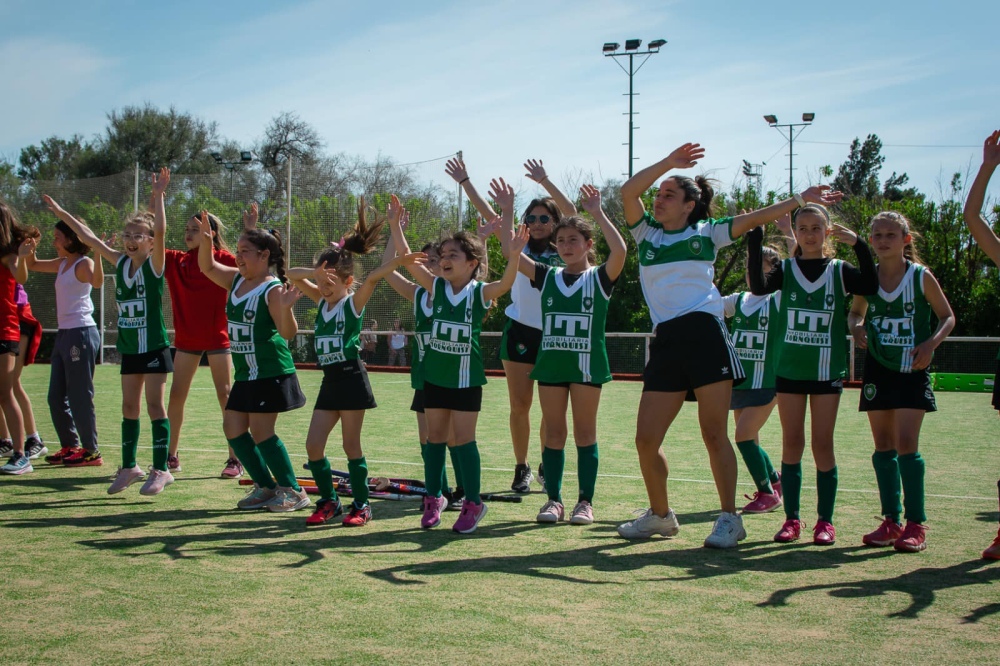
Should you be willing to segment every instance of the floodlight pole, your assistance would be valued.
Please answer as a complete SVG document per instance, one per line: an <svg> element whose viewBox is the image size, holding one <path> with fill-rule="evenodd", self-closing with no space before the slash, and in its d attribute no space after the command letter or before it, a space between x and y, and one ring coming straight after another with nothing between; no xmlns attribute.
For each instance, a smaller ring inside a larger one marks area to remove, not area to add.
<svg viewBox="0 0 1000 666"><path fill-rule="evenodd" d="M637 115L634 111L634 76L650 57L654 54L659 53L659 46L642 51L634 49L629 49L626 41L626 52L617 52L618 45L614 44L615 48L612 53L605 50L604 56L615 58L616 63L629 76L629 109L627 114L629 118L628 147L629 151L628 158L628 175L630 179L633 174L634 158L634 115ZM628 69L618 62L618 58L628 57ZM634 65L634 56L645 56L638 66ZM656 40L661 41L665 44L665 40Z"/></svg>
<svg viewBox="0 0 1000 666"><path fill-rule="evenodd" d="M794 196L793 173L794 141L802 132L807 127L811 125L815 114L803 114L803 122L799 123L791 123L779 124L775 115L765 116L765 120L769 126L778 130L780 134L784 137L784 133L781 128L788 128L788 134L787 139L789 147L789 197ZM800 128L797 133L793 130L796 128Z"/></svg>

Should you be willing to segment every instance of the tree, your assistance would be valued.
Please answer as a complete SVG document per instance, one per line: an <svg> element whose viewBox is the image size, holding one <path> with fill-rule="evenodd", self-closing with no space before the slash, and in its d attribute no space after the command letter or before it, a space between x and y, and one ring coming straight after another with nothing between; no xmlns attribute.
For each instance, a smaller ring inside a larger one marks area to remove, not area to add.
<svg viewBox="0 0 1000 666"><path fill-rule="evenodd" d="M59 182L79 177L81 163L92 157L93 148L78 135L74 135L67 140L54 136L45 139L38 145L30 145L20 151L17 174L20 178L30 181L55 181Z"/></svg>
<svg viewBox="0 0 1000 666"><path fill-rule="evenodd" d="M289 159L294 159L297 164L313 164L321 158L320 150L325 146L317 132L310 124L292 112L283 112L271 120L257 146L257 152L262 166L266 169L283 166Z"/></svg>
<svg viewBox="0 0 1000 666"><path fill-rule="evenodd" d="M843 192L849 197L860 197L868 199L875 199L879 194L879 185L878 174L885 160L881 154L882 142L875 134L869 134L862 144L857 137L852 142L848 158L839 168L837 175L833 182L833 188Z"/></svg>

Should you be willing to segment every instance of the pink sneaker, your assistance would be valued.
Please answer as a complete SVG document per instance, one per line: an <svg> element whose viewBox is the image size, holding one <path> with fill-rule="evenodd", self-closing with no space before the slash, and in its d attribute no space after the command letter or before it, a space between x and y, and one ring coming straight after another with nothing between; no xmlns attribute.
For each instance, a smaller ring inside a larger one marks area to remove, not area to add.
<svg viewBox="0 0 1000 666"><path fill-rule="evenodd" d="M575 525L589 525L593 523L594 519L592 504L585 500L580 500L574 507L571 514L570 524Z"/></svg>
<svg viewBox="0 0 1000 666"><path fill-rule="evenodd" d="M221 474L221 478L232 479L242 478L244 471L242 464L235 458L228 459L224 468Z"/></svg>
<svg viewBox="0 0 1000 666"><path fill-rule="evenodd" d="M814 545L833 545L835 542L835 528L830 522L819 520L814 528L814 536L813 541Z"/></svg>
<svg viewBox="0 0 1000 666"><path fill-rule="evenodd" d="M797 519L788 519L783 524L781 528L774 538L774 542L787 543L796 541L800 538L801 532L801 521Z"/></svg>
<svg viewBox="0 0 1000 666"><path fill-rule="evenodd" d="M778 473L779 480L776 482L772 482L771 485L774 492L779 498L783 497L782 491L782 487L780 473Z"/></svg>
<svg viewBox="0 0 1000 666"><path fill-rule="evenodd" d="M894 546L895 550L901 552L920 552L926 549L925 534L927 528L923 525L908 520L900 538L895 541Z"/></svg>
<svg viewBox="0 0 1000 666"><path fill-rule="evenodd" d="M564 505L557 501L549 499L542 507L536 517L537 523L556 523L563 520L565 515L565 510Z"/></svg>
<svg viewBox="0 0 1000 666"><path fill-rule="evenodd" d="M982 559L995 560L1000 560L1000 530L998 530L997 536L989 547L984 550L982 554Z"/></svg>
<svg viewBox="0 0 1000 666"><path fill-rule="evenodd" d="M742 508L742 513L749 514L758 514L770 512L776 509L782 505L782 501L779 495L764 493L756 491L752 497L745 495L745 498L752 500Z"/></svg>
<svg viewBox="0 0 1000 666"><path fill-rule="evenodd" d="M140 490L141 495L149 496L156 495L162 492L166 487L174 482L174 478L169 471L163 471L153 468L150 473L148 478Z"/></svg>
<svg viewBox="0 0 1000 666"><path fill-rule="evenodd" d="M904 535L902 526L894 521L890 518L885 518L876 530L863 536L862 540L865 545L876 547L886 547L891 546Z"/></svg>
<svg viewBox="0 0 1000 666"><path fill-rule="evenodd" d="M424 529L430 529L440 524L442 511L444 511L448 504L448 500L444 496L438 497L426 496L423 501L423 515L421 521L421 527Z"/></svg>
<svg viewBox="0 0 1000 666"><path fill-rule="evenodd" d="M464 500L463 507L460 515L452 529L458 533L467 534L474 532L482 518L487 514L487 506L483 503L478 505L468 500Z"/></svg>
<svg viewBox="0 0 1000 666"><path fill-rule="evenodd" d="M139 481L145 478L145 474L137 465L130 468L119 468L111 485L108 489L108 494L116 494L122 492L134 483Z"/></svg>

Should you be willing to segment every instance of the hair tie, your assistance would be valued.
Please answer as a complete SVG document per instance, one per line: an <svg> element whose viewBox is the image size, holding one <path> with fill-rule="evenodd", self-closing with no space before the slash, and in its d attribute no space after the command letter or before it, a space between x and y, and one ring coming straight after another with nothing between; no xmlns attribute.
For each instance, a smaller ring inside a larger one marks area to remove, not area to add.
<svg viewBox="0 0 1000 666"><path fill-rule="evenodd" d="M331 245L339 249L343 249L344 243L345 245L345 236L342 235L339 241L333 242L331 242Z"/></svg>

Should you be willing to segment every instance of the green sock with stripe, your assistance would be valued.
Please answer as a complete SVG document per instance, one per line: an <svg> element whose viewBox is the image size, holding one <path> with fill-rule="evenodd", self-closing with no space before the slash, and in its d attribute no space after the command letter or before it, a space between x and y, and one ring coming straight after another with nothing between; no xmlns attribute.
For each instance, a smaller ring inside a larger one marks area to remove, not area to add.
<svg viewBox="0 0 1000 666"><path fill-rule="evenodd" d="M136 458L138 445L138 441L140 434L140 421L137 419L130 419L124 418L122 421L122 468L132 468L137 466Z"/></svg>
<svg viewBox="0 0 1000 666"><path fill-rule="evenodd" d="M153 458L153 467L158 470L163 471L167 471L167 461L169 449L170 429L169 421L167 418L152 420Z"/></svg>
<svg viewBox="0 0 1000 666"><path fill-rule="evenodd" d="M737 447L752 478L756 486L758 491L762 493L773 494L773 490L770 481L765 462L766 455L763 453L763 449L753 440L744 440L736 443Z"/></svg>
<svg viewBox="0 0 1000 666"><path fill-rule="evenodd" d="M291 488L296 491L302 490L297 481L293 466L284 444L276 434L269 438L261 442L257 446L263 459L266 463L275 480L279 486Z"/></svg>
<svg viewBox="0 0 1000 666"><path fill-rule="evenodd" d="M258 448L250 432L245 432L235 438L227 440L249 477L260 487L274 489L276 485Z"/></svg>
<svg viewBox="0 0 1000 666"><path fill-rule="evenodd" d="M881 515L899 524L902 511L901 496L902 489L901 484L899 459L895 450L873 452L871 460L875 472L881 507Z"/></svg>
<svg viewBox="0 0 1000 666"><path fill-rule="evenodd" d="M591 446L577 447L578 461L579 500L584 500L592 504L596 488L599 463L598 445L595 441ZM548 468L546 464L546 483L548 483Z"/></svg>

